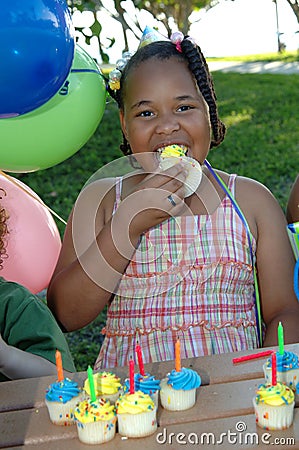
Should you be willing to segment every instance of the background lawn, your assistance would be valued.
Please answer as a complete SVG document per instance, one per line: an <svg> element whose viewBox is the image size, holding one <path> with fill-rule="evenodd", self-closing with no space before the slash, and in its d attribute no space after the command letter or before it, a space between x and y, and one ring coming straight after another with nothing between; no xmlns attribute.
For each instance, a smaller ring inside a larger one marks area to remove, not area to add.
<svg viewBox="0 0 299 450"><path fill-rule="evenodd" d="M267 186L277 198L284 210L291 186L299 170L299 112L298 103L299 75L245 74L213 72L218 100L220 115L228 129L225 140L217 149L213 149L208 157L209 161L214 167L233 173L254 178ZM122 156L119 150L119 144L121 140L117 109L112 100L108 99L107 106L102 120L98 128L87 144L71 158L49 169L27 174L12 174L31 187L43 200L46 204L66 220L74 202L83 184L96 170L115 158ZM98 353L102 340L101 330L105 319L105 311L94 322L83 329L66 335L78 370L86 370L87 364L93 364ZM57 224L62 235L64 230L64 224L57 220Z"/></svg>

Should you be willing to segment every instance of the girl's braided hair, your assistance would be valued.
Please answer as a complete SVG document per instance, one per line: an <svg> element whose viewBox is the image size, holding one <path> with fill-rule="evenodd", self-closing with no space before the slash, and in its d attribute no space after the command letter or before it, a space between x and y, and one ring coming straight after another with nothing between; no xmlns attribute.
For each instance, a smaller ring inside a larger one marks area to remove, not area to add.
<svg viewBox="0 0 299 450"><path fill-rule="evenodd" d="M2 269L3 265L3 257L6 257L6 242L5 237L8 233L8 228L7 223L8 215L5 209L0 205L0 269ZM1 193L3 192L6 196L4 189L0 189ZM0 199L2 198L0 195Z"/></svg>
<svg viewBox="0 0 299 450"><path fill-rule="evenodd" d="M109 93L117 102L119 109L124 110L124 101L126 86L126 81L128 74L142 63L152 58L164 60L174 57L179 60L187 62L188 66L194 77L200 91L208 105L210 120L212 131L212 136L210 148L218 146L224 139L226 128L224 124L219 117L213 80L204 56L199 46L195 45L186 35L181 43L182 52L179 52L174 43L167 41L157 41L140 48L129 60L122 72L120 80L120 89L116 90L111 90L108 83L107 89ZM129 143L123 134L123 143L119 146L124 155L131 155L131 151Z"/></svg>

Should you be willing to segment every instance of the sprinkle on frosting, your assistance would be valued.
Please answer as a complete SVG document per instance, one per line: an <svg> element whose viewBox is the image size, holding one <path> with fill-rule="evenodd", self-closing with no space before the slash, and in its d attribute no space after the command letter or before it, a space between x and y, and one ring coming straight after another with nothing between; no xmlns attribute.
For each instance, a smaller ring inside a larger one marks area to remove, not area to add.
<svg viewBox="0 0 299 450"><path fill-rule="evenodd" d="M162 158L167 157L180 157L185 156L188 149L184 146L180 146L176 144L171 145L167 146L162 150L161 155Z"/></svg>
<svg viewBox="0 0 299 450"><path fill-rule="evenodd" d="M96 402L91 402L90 399L80 402L76 408L75 407L74 413L75 419L79 422L83 423L87 423L101 421L108 421L115 418L116 414L114 405L102 398L95 401Z"/></svg>
<svg viewBox="0 0 299 450"><path fill-rule="evenodd" d="M294 393L291 388L279 382L275 385L267 384L263 384L259 386L258 391L257 389L255 400L257 404L262 403L273 406L281 406L287 404L292 404L294 400Z"/></svg>
<svg viewBox="0 0 299 450"><path fill-rule="evenodd" d="M63 379L65 380L55 382L50 385L46 392L46 397L47 401L58 402L65 403L69 401L73 398L79 395L80 391L78 384L74 381L73 381L68 378Z"/></svg>
<svg viewBox="0 0 299 450"><path fill-rule="evenodd" d="M107 395L116 394L120 390L121 386L121 379L114 374L110 372L99 372L93 374L94 384L97 398L103 395ZM90 388L89 381L90 380L86 379L84 385L84 389L90 396Z"/></svg>
<svg viewBox="0 0 299 450"><path fill-rule="evenodd" d="M137 391L132 394L127 393L120 396L116 403L116 410L117 414L127 414L125 413L133 414L137 414L145 412L153 411L155 406L153 400L149 395L144 393L140 391Z"/></svg>
<svg viewBox="0 0 299 450"><path fill-rule="evenodd" d="M278 352L276 352L277 366L277 371L282 372L286 372L290 370L297 369L299 368L298 356L294 353L289 351L285 351L282 355ZM269 358L266 363L266 367L269 368L273 365L272 364L271 358Z"/></svg>

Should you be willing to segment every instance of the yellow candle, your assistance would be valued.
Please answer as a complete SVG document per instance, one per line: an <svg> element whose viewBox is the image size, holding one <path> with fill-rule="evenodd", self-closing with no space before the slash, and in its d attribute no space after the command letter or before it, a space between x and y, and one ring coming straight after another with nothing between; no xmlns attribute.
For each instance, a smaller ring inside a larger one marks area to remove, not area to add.
<svg viewBox="0 0 299 450"><path fill-rule="evenodd" d="M178 338L175 344L175 369L177 372L181 371L181 363L180 346L180 342Z"/></svg>

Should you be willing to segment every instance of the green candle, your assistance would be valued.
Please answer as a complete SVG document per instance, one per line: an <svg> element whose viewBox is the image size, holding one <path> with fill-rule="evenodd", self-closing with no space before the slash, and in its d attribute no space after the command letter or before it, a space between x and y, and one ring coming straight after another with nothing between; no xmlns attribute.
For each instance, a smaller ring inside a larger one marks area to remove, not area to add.
<svg viewBox="0 0 299 450"><path fill-rule="evenodd" d="M88 380L89 380L90 394L91 402L95 402L96 400L95 386L94 385L93 371L90 365L89 365L87 370Z"/></svg>
<svg viewBox="0 0 299 450"><path fill-rule="evenodd" d="M281 322L279 322L278 327L278 338L279 354L282 355L284 354L284 332L283 327Z"/></svg>

